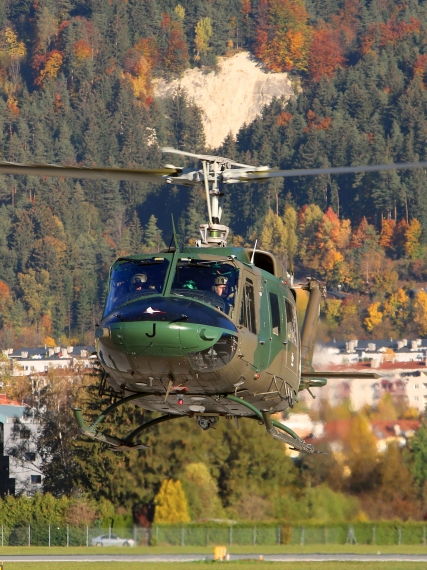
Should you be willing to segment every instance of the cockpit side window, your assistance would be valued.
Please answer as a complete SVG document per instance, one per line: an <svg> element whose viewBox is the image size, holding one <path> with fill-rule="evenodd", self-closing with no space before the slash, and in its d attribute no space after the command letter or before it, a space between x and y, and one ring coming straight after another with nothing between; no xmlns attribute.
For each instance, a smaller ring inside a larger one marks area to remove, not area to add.
<svg viewBox="0 0 427 570"><path fill-rule="evenodd" d="M172 285L171 293L175 295L195 298L212 305L225 313L229 314L234 306L238 280L238 270L233 264L206 260L188 259L183 259L178 261L176 271Z"/></svg>
<svg viewBox="0 0 427 570"><path fill-rule="evenodd" d="M110 287L104 313L105 316L122 304L132 301L142 296L162 293L169 264L169 260L165 258L160 258L154 257L149 259L126 261L128 260L120 260L114 264L111 272Z"/></svg>
<svg viewBox="0 0 427 570"><path fill-rule="evenodd" d="M245 282L243 291L241 309L240 313L239 324L255 334L257 333L256 326L255 309L255 305L254 286L252 281L248 277Z"/></svg>

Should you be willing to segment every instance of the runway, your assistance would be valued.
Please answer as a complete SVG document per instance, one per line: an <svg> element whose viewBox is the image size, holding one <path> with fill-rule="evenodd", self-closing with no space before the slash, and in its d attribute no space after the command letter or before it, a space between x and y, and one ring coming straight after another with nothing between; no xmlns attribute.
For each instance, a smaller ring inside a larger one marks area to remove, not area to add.
<svg viewBox="0 0 427 570"><path fill-rule="evenodd" d="M22 555L0 555L0 561L9 562L110 562L132 563L134 562L145 563L168 562L192 562L212 560L213 555L191 554L151 555L134 555L130 554L122 555L118 554L114 555L56 555L52 556ZM427 563L427 554L420 555L394 554L379 554L375 555L357 554L271 554L263 556L263 560L267 562L381 562L422 562ZM260 554L246 554L242 555L230 555L230 561L245 560L260 560Z"/></svg>

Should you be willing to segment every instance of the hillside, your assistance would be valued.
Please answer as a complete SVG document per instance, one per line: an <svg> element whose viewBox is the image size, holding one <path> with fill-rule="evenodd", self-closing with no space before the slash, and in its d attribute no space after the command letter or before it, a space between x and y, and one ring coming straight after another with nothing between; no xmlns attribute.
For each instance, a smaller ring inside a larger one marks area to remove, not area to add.
<svg viewBox="0 0 427 570"><path fill-rule="evenodd" d="M212 148L219 147L230 133L235 137L240 129L245 124L250 124L273 99L283 97L286 102L294 93L287 73L274 73L267 70L248 52L240 52L229 58L221 58L218 62L218 68L208 73L202 69L194 68L185 71L180 78L170 81L164 79L154 80L154 93L157 98L172 97L178 89L184 90L191 101L202 110L202 121L207 145Z"/></svg>

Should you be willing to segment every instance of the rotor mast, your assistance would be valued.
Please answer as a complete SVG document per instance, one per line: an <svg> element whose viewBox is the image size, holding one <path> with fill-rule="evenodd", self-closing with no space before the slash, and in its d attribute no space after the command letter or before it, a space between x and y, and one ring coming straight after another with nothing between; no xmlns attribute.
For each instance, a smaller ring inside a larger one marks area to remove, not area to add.
<svg viewBox="0 0 427 570"><path fill-rule="evenodd" d="M221 175L221 170L225 167L224 159L220 159L213 160L201 159L203 172L203 177L207 203L208 217L208 224L202 224L199 226L201 239L196 242L198 247L225 247L227 244L227 239L229 232L229 227L221 224L221 219L223 211L223 203L224 193L220 191L218 182Z"/></svg>

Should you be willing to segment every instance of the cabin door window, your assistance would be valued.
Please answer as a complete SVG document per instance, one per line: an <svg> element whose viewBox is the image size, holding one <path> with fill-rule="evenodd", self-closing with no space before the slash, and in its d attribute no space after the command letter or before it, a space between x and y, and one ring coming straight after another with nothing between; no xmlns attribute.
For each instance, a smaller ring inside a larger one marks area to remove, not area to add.
<svg viewBox="0 0 427 570"><path fill-rule="evenodd" d="M276 336L276 337L280 336L281 330L281 322L280 314L279 301L278 296L274 293L269 293L270 306L271 320L271 324L272 334Z"/></svg>
<svg viewBox="0 0 427 570"><path fill-rule="evenodd" d="M286 358L286 367L296 374L298 374L299 370L298 338L298 327L296 313L294 305L290 303L287 299L285 299L286 315L286 341L287 345Z"/></svg>
<svg viewBox="0 0 427 570"><path fill-rule="evenodd" d="M247 278L244 285L241 309L239 323L242 326L246 328L251 332L255 334L257 333L256 326L255 309L255 305L254 286L252 280Z"/></svg>
<svg viewBox="0 0 427 570"><path fill-rule="evenodd" d="M295 310L294 306L287 300L285 300L286 308L287 332L287 341L293 345L297 345L297 322Z"/></svg>
<svg viewBox="0 0 427 570"><path fill-rule="evenodd" d="M270 291L268 292L270 319L270 332L269 336L270 352L270 357L269 366L272 374L277 378L285 379L286 354L285 347L283 343L285 335L284 336L283 309L280 305L279 298L277 294Z"/></svg>

